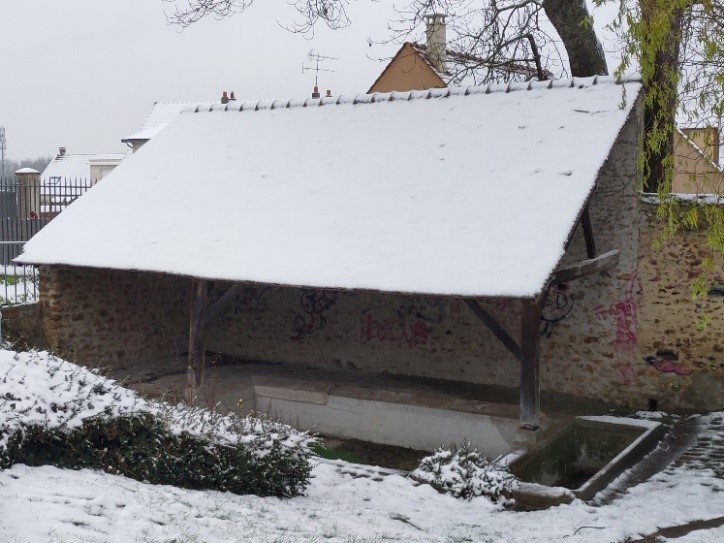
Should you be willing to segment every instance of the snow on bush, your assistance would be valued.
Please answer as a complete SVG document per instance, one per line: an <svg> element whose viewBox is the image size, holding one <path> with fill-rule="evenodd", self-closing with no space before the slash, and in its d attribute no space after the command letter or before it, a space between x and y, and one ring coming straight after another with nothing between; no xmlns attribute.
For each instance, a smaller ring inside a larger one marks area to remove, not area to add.
<svg viewBox="0 0 724 543"><path fill-rule="evenodd" d="M460 445L452 445L448 448L442 447L436 450L433 455L422 459L418 468L411 473L410 477L420 482L429 484L441 492L451 494L458 498L470 499L480 496L485 496L494 502L509 502L504 493L515 483L516 479L506 468L481 456L476 448L472 447L470 441L465 441Z"/></svg>
<svg viewBox="0 0 724 543"><path fill-rule="evenodd" d="M58 466L75 468L92 467L160 484L173 484L190 488L210 488L241 493L287 496L298 494L306 487L311 469L309 459L314 438L276 421L262 417L224 415L199 408L146 401L135 393L93 372L43 352L18 353L0 349L0 469L17 462L35 465L50 463Z"/></svg>
<svg viewBox="0 0 724 543"><path fill-rule="evenodd" d="M0 449L13 433L31 425L37 425L49 428L79 428L85 419L98 415L114 416L125 415L144 410L149 411L152 407L133 392L88 370L53 356L46 352L16 352L0 349Z"/></svg>

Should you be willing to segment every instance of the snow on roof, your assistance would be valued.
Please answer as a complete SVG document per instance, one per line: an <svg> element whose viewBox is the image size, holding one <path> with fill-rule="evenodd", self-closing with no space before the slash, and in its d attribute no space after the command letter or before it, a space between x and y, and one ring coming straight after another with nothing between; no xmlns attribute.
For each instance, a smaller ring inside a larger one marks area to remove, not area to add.
<svg viewBox="0 0 724 543"><path fill-rule="evenodd" d="M140 130L120 140L125 143L134 140L150 140L181 114L184 110L207 110L212 107L218 105L219 101L210 102L206 101L203 102L156 102L144 122ZM241 102L234 102L238 105Z"/></svg>
<svg viewBox="0 0 724 543"><path fill-rule="evenodd" d="M98 153L94 154L59 154L50 162L41 175L41 183L46 184L54 181L63 180L69 183L76 180L88 180L90 177L90 167L91 161L116 162L120 162L127 155L120 153Z"/></svg>
<svg viewBox="0 0 724 543"><path fill-rule="evenodd" d="M177 118L183 110L195 108L196 106L203 105L210 106L217 102L172 102L166 103L160 102L156 102L148 115L139 131L122 139L122 142L141 139L144 140L150 139L163 129L169 123Z"/></svg>
<svg viewBox="0 0 724 543"><path fill-rule="evenodd" d="M564 246L641 86L627 83L629 100L621 109L621 87L608 78L579 80L357 96L212 106L212 111L182 114L139 153L134 154L27 243L17 262L152 271L211 279L329 288L352 288L440 295L529 297L539 293L564 253Z"/></svg>

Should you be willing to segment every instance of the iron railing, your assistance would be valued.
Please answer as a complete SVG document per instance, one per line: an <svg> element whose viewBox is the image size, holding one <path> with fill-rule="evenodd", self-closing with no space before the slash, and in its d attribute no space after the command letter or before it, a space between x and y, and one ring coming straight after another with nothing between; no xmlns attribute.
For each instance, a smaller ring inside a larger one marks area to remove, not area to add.
<svg viewBox="0 0 724 543"><path fill-rule="evenodd" d="M52 178L41 182L23 184L8 180L0 180L0 306L37 301L38 297L38 279L37 270L32 266L16 265L11 261L21 253L24 244L93 185L90 180L81 178L71 179Z"/></svg>

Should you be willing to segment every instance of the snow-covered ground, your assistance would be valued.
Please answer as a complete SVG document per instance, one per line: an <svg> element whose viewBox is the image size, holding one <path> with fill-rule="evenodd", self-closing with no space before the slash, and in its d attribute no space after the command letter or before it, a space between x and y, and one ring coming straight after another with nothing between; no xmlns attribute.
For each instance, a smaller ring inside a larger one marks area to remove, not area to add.
<svg viewBox="0 0 724 543"><path fill-rule="evenodd" d="M126 478L88 470L77 471L17 465L0 473L0 542L209 542L289 543L296 542L362 543L405 542L511 542L556 541L602 543L621 542L653 533L661 528L724 516L724 482L708 470L672 467L627 492L607 506L593 506L580 501L539 512L509 512L483 498L459 501L400 475L336 461L317 460L306 496L283 500L151 485ZM18 373L17 363L25 360L24 390L42 396L53 379L72 366L56 362L56 375L49 378L22 355L16 360L8 351L0 351L0 401L9 392L15 397L24 395L10 375ZM684 543L724 541L724 527L694 532L673 542ZM120 389L103 393L121 406L132 404ZM89 379L83 393L92 393L95 384Z"/></svg>

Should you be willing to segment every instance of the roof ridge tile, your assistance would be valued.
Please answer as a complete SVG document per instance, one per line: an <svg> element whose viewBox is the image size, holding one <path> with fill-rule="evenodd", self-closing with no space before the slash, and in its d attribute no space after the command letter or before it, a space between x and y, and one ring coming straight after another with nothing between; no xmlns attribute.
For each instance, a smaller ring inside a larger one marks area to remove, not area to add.
<svg viewBox="0 0 724 543"><path fill-rule="evenodd" d="M480 94L521 92L541 89L554 90L569 88L578 88L583 89L604 84L624 85L628 83L640 83L640 76L635 74L621 78L605 75L596 75L588 77L576 77L538 81L532 80L522 82L492 83L481 85L435 88L424 90L361 93L353 96L345 95L317 98L268 99L255 101L247 100L241 101L239 105L228 105L201 103L193 107L182 110L180 114L218 111L232 111L236 112L285 109L314 106L367 104L398 101L409 101L436 98L440 99L456 96L466 96Z"/></svg>

